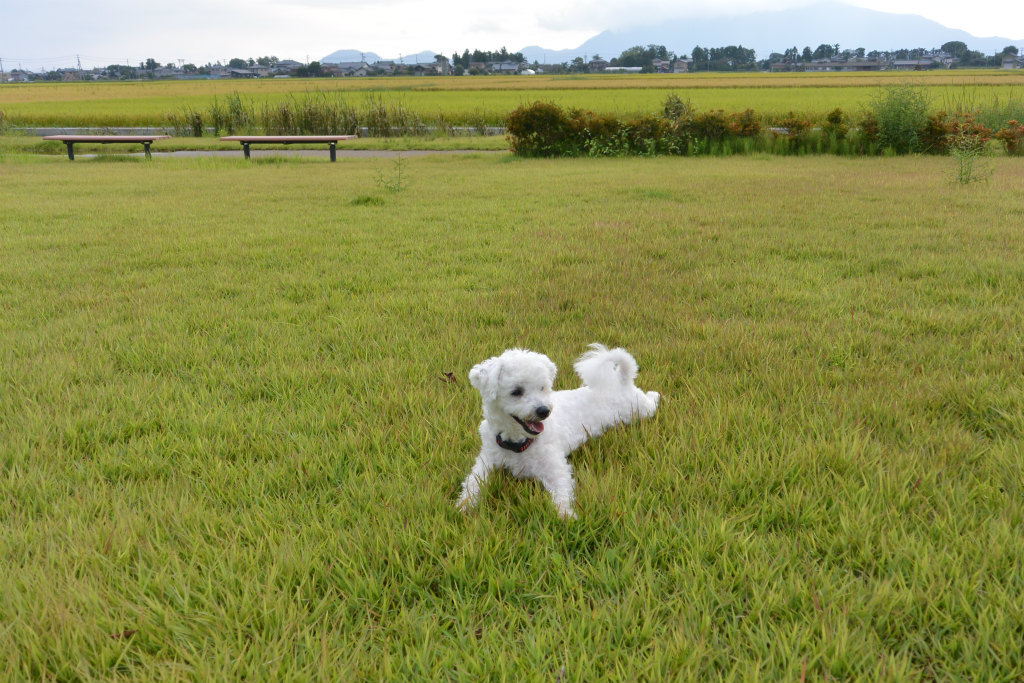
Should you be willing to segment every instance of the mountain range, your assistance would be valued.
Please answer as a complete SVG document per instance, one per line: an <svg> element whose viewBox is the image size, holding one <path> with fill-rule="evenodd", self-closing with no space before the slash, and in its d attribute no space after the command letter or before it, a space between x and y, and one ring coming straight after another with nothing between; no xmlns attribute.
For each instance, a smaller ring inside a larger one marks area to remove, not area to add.
<svg viewBox="0 0 1024 683"><path fill-rule="evenodd" d="M402 55L392 58L384 58L373 52L366 52L358 50L345 49L333 52L322 59L322 63L364 62L371 64L383 61L390 61L410 65L418 63L433 63L436 53L431 51L425 51L410 55Z"/></svg>
<svg viewBox="0 0 1024 683"><path fill-rule="evenodd" d="M626 29L608 29L594 36L575 49L554 50L530 45L519 50L529 62L552 63L568 62L577 57L589 59L597 55L609 59L636 45L663 45L678 55L689 55L694 46L719 47L738 45L755 50L759 59L766 59L773 52L783 53L787 48L808 46L813 49L822 43L840 45L840 49L893 50L903 48L937 48L949 41L962 41L969 49L992 55L1013 44L1024 48L1024 38L978 37L959 29L954 29L917 15L882 12L830 1L797 8L755 12L736 16L654 20L647 24ZM374 53L355 50L339 50L324 58L323 62L358 61L384 61ZM427 51L402 57L401 61L407 64L433 61L434 52ZM493 46L463 46L472 49L494 49Z"/></svg>

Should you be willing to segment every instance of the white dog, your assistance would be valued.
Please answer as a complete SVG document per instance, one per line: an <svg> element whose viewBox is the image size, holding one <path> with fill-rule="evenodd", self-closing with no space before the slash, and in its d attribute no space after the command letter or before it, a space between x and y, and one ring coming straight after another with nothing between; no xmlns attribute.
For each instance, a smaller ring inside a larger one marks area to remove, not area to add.
<svg viewBox="0 0 1024 683"><path fill-rule="evenodd" d="M628 423L636 416L644 418L653 414L661 397L656 391L644 392L633 384L639 370L635 359L624 348L609 349L599 344L592 344L591 349L578 359L574 366L584 385L575 390L551 391L557 368L547 356L522 349L512 349L478 364L469 373L470 382L482 394L484 418L479 429L482 442L480 454L464 483L458 505L464 512L477 504L482 483L495 468L504 467L517 477L537 479L550 494L559 515L574 518L574 479L567 455L590 438L601 435L607 428Z"/></svg>

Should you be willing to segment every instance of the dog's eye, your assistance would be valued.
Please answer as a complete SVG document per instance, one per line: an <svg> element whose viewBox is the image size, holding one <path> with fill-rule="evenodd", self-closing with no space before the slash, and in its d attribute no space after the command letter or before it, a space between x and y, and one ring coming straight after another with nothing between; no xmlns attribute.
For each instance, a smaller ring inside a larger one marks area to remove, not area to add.
<svg viewBox="0 0 1024 683"><path fill-rule="evenodd" d="M511 396L516 397L521 397L524 393L524 389L521 387L517 387L511 392Z"/></svg>

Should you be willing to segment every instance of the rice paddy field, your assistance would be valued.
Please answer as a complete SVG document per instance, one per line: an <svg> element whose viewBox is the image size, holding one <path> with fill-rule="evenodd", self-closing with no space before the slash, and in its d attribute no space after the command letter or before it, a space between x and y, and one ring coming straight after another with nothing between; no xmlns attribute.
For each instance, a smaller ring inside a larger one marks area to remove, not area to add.
<svg viewBox="0 0 1024 683"><path fill-rule="evenodd" d="M732 157L529 160L498 154L355 160L95 157L75 160L8 150L0 156L0 675L3 681L936 681L1021 681L1024 673L1024 167L1018 157L995 157L985 182L955 184L949 158ZM555 388L573 388L571 362L593 340L629 348L641 363L640 385L664 394L654 418L591 441L574 454L579 520L560 520L540 486L506 477L492 479L479 509L463 516L453 504L478 447L479 397L465 379L471 365L514 345L546 352L562 369Z"/></svg>
<svg viewBox="0 0 1024 683"><path fill-rule="evenodd" d="M267 79L260 80L10 84L0 87L0 122L13 126L166 126L168 115L180 114L186 109L203 110L234 95L253 107L271 106L312 95L338 99L357 107L369 100L400 106L425 120L443 120L457 124L501 124L509 110L539 100L550 101L567 108L577 107L605 114L625 115L658 112L669 94L679 95L699 110L743 111L750 108L763 115L778 116L794 110L818 118L837 107L852 113L864 107L881 87L908 82L926 89L937 110L1007 109L1024 112L1024 73L983 69L933 72L885 72L863 73L610 75L414 78Z"/></svg>

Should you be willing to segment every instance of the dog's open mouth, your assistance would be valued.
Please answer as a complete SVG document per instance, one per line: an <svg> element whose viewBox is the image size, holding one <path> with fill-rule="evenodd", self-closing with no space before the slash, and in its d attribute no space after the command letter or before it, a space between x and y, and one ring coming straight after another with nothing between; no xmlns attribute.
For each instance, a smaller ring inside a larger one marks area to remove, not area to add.
<svg viewBox="0 0 1024 683"><path fill-rule="evenodd" d="M544 425L542 421L530 421L521 419L513 415L513 419L528 433L535 436L544 431Z"/></svg>

